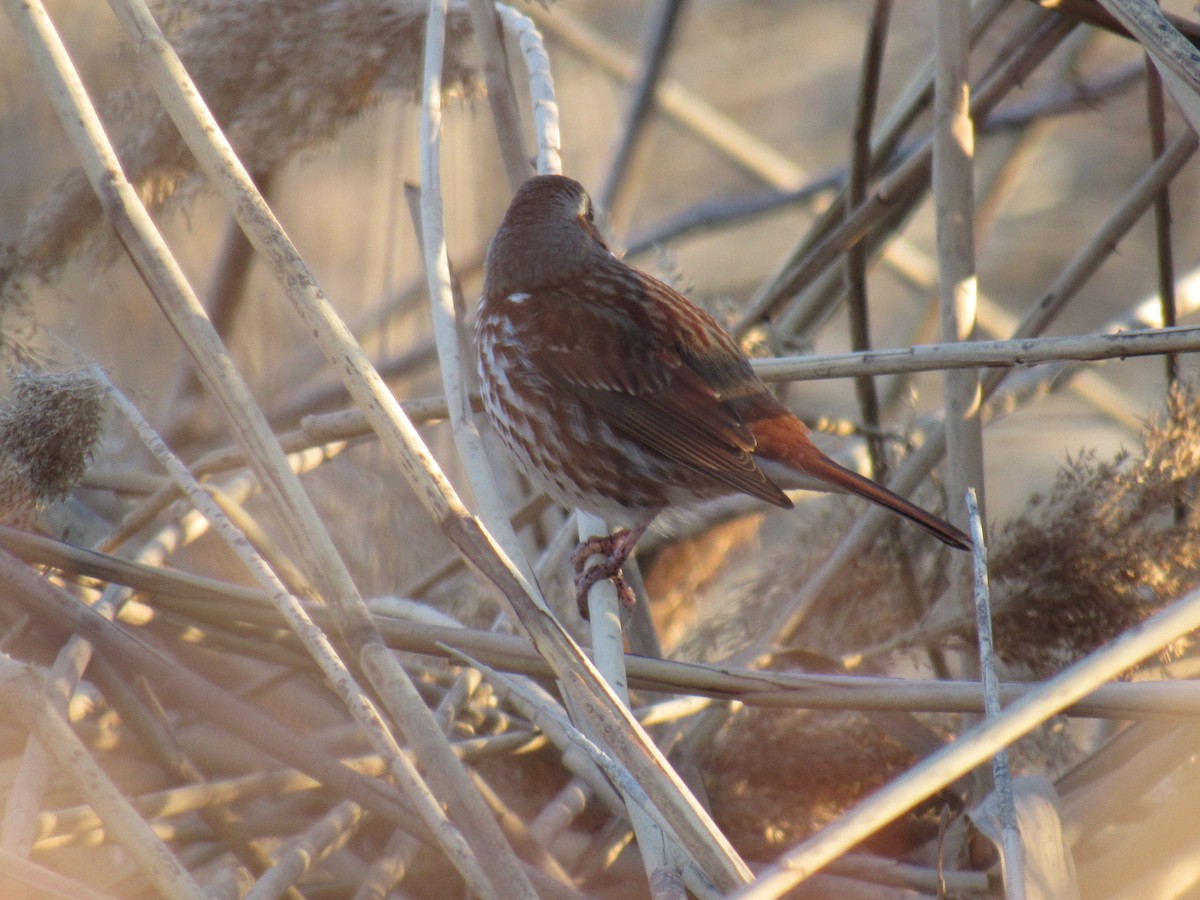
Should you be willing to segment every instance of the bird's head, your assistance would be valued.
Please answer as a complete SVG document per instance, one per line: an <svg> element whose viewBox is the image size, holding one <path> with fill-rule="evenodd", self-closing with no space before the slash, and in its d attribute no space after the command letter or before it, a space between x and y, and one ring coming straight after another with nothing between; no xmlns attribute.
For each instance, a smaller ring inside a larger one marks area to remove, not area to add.
<svg viewBox="0 0 1200 900"><path fill-rule="evenodd" d="M529 291L576 277L598 253L608 257L609 252L595 225L592 201L581 184L565 176L544 175L530 178L518 189L488 249L485 266L485 289L487 296L499 296L522 291Z"/></svg>

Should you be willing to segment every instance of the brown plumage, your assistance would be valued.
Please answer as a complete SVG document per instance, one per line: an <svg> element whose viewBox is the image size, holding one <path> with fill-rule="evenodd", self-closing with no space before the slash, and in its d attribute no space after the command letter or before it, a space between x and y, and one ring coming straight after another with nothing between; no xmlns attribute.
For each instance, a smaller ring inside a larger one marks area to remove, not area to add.
<svg viewBox="0 0 1200 900"><path fill-rule="evenodd" d="M657 512L741 491L785 509L792 506L782 488L852 492L889 508L955 548L968 549L970 539L956 527L828 458L810 440L807 427L767 390L732 337L713 318L664 283L623 263L608 250L594 225L591 201L580 184L563 176L537 176L518 190L489 248L476 339L486 411L500 437L529 478L565 505L579 507L631 531L587 548L608 551L611 563L578 582L581 592L600 577L613 576Z"/></svg>

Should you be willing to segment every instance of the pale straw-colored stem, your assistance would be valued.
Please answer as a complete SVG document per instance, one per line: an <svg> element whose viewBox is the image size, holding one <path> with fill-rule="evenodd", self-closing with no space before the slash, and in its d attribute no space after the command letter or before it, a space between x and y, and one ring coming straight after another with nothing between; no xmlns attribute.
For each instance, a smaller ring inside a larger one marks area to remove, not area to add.
<svg viewBox="0 0 1200 900"><path fill-rule="evenodd" d="M155 834L94 759L46 695L45 686L29 667L0 654L0 700L38 739L41 744L53 757L60 771L67 776L97 813L110 833L131 856L147 879L163 896L201 900L205 894L184 867Z"/></svg>
<svg viewBox="0 0 1200 900"><path fill-rule="evenodd" d="M191 502L208 520L246 567L301 641L377 750L388 762L391 773L417 808L424 822L443 843L443 848L467 878L475 880L477 889L487 889L487 878L474 860L470 847L447 817L408 757L395 743L375 706L337 654L323 630L313 622L298 599L291 594L242 533L233 524L212 495L198 483L184 465L164 444L141 414L112 384L98 367L93 366L90 371L110 400L128 420L147 448L166 469Z"/></svg>
<svg viewBox="0 0 1200 900"><path fill-rule="evenodd" d="M974 124L971 112L971 89L968 70L969 44L969 0L947 0L936 5L936 59L932 177L938 262L938 292L942 341L970 341L975 331L977 281L974 238ZM979 378L973 369L948 370L943 378L948 461L947 490L951 497L963 497L968 487L983 492L982 428L979 419ZM967 560L959 558L953 561L950 577L963 591L964 602L969 603L970 566ZM964 512L955 505L949 511L949 518L961 525L967 520Z"/></svg>
<svg viewBox="0 0 1200 900"><path fill-rule="evenodd" d="M981 512L974 489L968 489L966 496L969 530L973 542L972 562L976 627L979 651L979 666L983 688L985 715L988 721L994 720L1001 712L1000 692L993 639L986 543ZM1000 749L994 754L992 762L999 821L1001 825L1003 874L1007 900L1024 900L1025 892L1023 856L1014 803L1012 779L1007 749Z"/></svg>
<svg viewBox="0 0 1200 900"><path fill-rule="evenodd" d="M629 699L621 618L621 603L615 585L609 580L601 580L590 588L587 599L592 640L593 660L599 673L607 682L624 705L629 706ZM675 884L682 890L683 857L678 847L653 819L623 795L629 810L629 821L634 831L652 894L657 899L673 895ZM579 511L577 515L579 539L583 541L609 532L608 525L595 516Z"/></svg>

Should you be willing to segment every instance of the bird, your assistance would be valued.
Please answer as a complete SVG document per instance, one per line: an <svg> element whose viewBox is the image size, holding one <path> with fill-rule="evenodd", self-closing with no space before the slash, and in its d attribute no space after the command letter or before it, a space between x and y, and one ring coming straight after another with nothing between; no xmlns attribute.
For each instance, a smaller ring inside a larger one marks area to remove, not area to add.
<svg viewBox="0 0 1200 900"><path fill-rule="evenodd" d="M520 185L486 251L483 293L474 331L485 416L516 464L535 485L566 506L591 512L619 530L582 543L574 555L576 597L585 616L587 590L600 579L612 578L627 606L634 598L621 576L621 567L658 514L667 508L688 508L722 496L742 493L782 508L793 507L784 488L855 494L890 509L955 549L970 549L970 538L958 528L864 476L835 462L813 444L808 427L766 387L733 337L713 317L667 284L625 263L610 250L597 227L591 198L580 183L563 175L537 175ZM599 565L584 566L597 553L604 557Z"/></svg>

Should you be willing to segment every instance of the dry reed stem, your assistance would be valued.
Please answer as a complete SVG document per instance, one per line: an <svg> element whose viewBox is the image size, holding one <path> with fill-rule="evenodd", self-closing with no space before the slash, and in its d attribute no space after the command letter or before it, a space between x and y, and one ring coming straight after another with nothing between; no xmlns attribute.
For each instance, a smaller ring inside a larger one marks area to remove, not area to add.
<svg viewBox="0 0 1200 900"><path fill-rule="evenodd" d="M983 689L986 721L993 721L1001 712L1000 694L993 640L987 551L982 518L975 491L967 489L966 503L973 548L974 604L979 653L979 667ZM1025 900L1025 879L1020 834L1017 829L1010 764L1007 749L1000 749L992 757L992 769L998 818L1001 826L1001 858L1006 897L1010 900Z"/></svg>
<svg viewBox="0 0 1200 900"><path fill-rule="evenodd" d="M266 206L149 13L140 2L113 3L119 18L145 51L146 73L200 164L229 203L251 242L267 257L298 314L306 322L329 359L334 362L358 404L371 413L375 428L439 523L467 515L411 425L342 322L335 315L311 273ZM403 729L441 797L448 801L457 826L478 853L478 863L460 846L451 851L453 861L476 890L485 895L505 884L528 884L519 864L404 670L382 644L350 578L308 500L285 467L274 467L286 500L280 506L293 512L283 522L305 521L306 528L290 536L305 552L310 574L339 616L343 633L355 642L359 662L377 690L394 723ZM227 414L239 419L242 411L226 409ZM450 829L435 831L449 840ZM479 865L490 874L481 881Z"/></svg>
<svg viewBox="0 0 1200 900"><path fill-rule="evenodd" d="M32 6L8 9L21 32L41 77L50 85L63 123L67 129L109 217L159 303L197 361L207 385L215 391L246 452L257 462L256 470L267 491L285 513L280 517L296 546L308 549L303 558L318 564L309 570L331 599L354 594L354 588L309 500L297 482L244 383L235 375L233 366L198 302L140 201L126 179L74 69L48 18ZM397 755L386 729L376 720L370 731L380 742L381 751ZM144 27L149 17L142 7ZM158 34L159 48L166 44Z"/></svg>
<svg viewBox="0 0 1200 900"><path fill-rule="evenodd" d="M1177 138L1165 154L1151 165L1132 187L1123 200L1087 243L1080 249L1021 321L1013 338L1031 337L1044 330L1101 265L1117 242L1135 223L1161 189L1182 167L1195 151L1198 143L1195 133L1189 131ZM801 626L811 607L846 566L852 564L888 520L886 510L870 509L859 520L785 609L779 611L764 634L765 640L785 640ZM897 472L890 487L901 494L911 491L924 476L944 456L946 431L938 426L928 435L925 443L907 458ZM982 385L982 399L986 403L1005 377L1004 370L985 374Z"/></svg>
<svg viewBox="0 0 1200 900"><path fill-rule="evenodd" d="M549 59L541 36L530 17L503 3L497 3L497 10L506 32L516 38L521 51L529 82L529 92L533 110L536 145L536 171L543 174L561 172L561 136L559 128L559 114Z"/></svg>
<svg viewBox="0 0 1200 900"><path fill-rule="evenodd" d="M625 706L630 706L621 619L621 605L616 586L611 580L604 579L591 586L587 598L592 645L592 654L597 670ZM633 829L652 897L662 900L682 894L684 859L680 848L662 828L626 795L622 794L628 809L629 822ZM581 542L610 533L608 525L596 516L577 510L578 535ZM594 740L602 739L602 735L592 734Z"/></svg>
<svg viewBox="0 0 1200 900"><path fill-rule="evenodd" d="M947 0L937 6L935 91L931 179L935 212L938 265L938 296L942 341L967 341L975 332L977 280L975 260L974 125L968 65L969 4L964 0ZM982 432L979 417L979 380L976 372L969 369L948 370L943 379L948 471L946 476L948 496L960 499L971 488L983 492ZM970 562L961 556L949 560L951 591L959 593L967 604ZM947 512L950 520L964 525L966 518L956 501Z"/></svg>
<svg viewBox="0 0 1200 900"><path fill-rule="evenodd" d="M273 854L276 861L274 866L263 873L245 895L244 900L274 900L284 894L314 866L344 845L362 823L363 811L358 805L348 801L343 801L331 807L325 814L318 818L302 833L287 842Z"/></svg>
<svg viewBox="0 0 1200 900"><path fill-rule="evenodd" d="M892 5L891 0L877 0L871 14L864 43L861 73L852 129L847 182L847 209L853 209L865 199L870 171L871 151L871 133L877 107L884 53ZM867 257L865 245L860 243L848 249L845 260L845 276L851 347L855 351L867 351L871 349L867 284ZM886 482L888 466L883 440L879 435L881 421L880 402L875 379L860 374L854 382L862 423L867 430L875 433L867 442L872 477Z"/></svg>
<svg viewBox="0 0 1200 900"><path fill-rule="evenodd" d="M772 673L629 656L627 663L634 685L645 690L694 693L767 705L925 710L951 712L981 711L972 683L912 681L844 676ZM28 560L125 584L161 597L168 609L178 600L198 602L191 614L202 615L207 607L212 617L267 624L279 621L260 590L171 570L121 560L0 527L0 545ZM439 643L465 651L500 669L536 676L552 674L529 643L519 638L415 623L399 624L389 617L378 617L378 623L390 645L412 651L440 655ZM1120 717L1200 715L1200 698L1187 682L1153 684L1113 685L1072 710L1073 714ZM308 609L320 624L330 625L328 612L315 605ZM1006 701L1018 696L1025 688L1014 684L1003 686Z"/></svg>
<svg viewBox="0 0 1200 900"><path fill-rule="evenodd" d="M611 225L620 217L620 203L628 183L627 177L635 162L637 149L655 106L655 100L682 16L687 6L686 0L659 0L656 10L646 28L645 47L636 77L631 83L627 92L627 106L617 141L604 175L594 195L596 204Z"/></svg>
<svg viewBox="0 0 1200 900"><path fill-rule="evenodd" d="M976 766L1069 705L1200 626L1200 591L1192 592L1103 647L1035 687L996 718L972 728L857 805L832 824L784 854L749 887L733 895L743 899L772 897L796 884L903 812Z"/></svg>
<svg viewBox="0 0 1200 900"><path fill-rule="evenodd" d="M736 668L676 663L631 656L626 659L632 685L638 689L739 701L749 706L789 708L922 711L954 713L983 712L976 682L883 678L805 674L769 674ZM548 677L553 673L529 645L519 639L480 632L449 633L439 626L407 622L401 625L382 617L378 622L392 645L409 651L453 658L452 652L466 652L503 671L538 677ZM1068 710L1072 716L1122 719L1200 717L1200 695L1186 682L1165 681L1112 686ZM221 624L221 611L213 600L202 604L177 601L164 594L162 617L167 609L185 609L188 623ZM266 611L241 610L231 616L238 622L268 624L274 617ZM1004 700L1016 699L1028 689L1027 685L1012 682L1001 687ZM127 617L132 623L146 620L148 611L136 603L127 608ZM903 648L921 642L922 634L908 634L897 644ZM957 621L933 632L962 630L962 624ZM319 607L313 616L321 618Z"/></svg>
<svg viewBox="0 0 1200 900"><path fill-rule="evenodd" d="M358 684L324 632L309 618L303 607L222 510L213 496L203 489L183 464L166 447L137 409L120 394L98 367L93 367L92 374L114 404L125 415L147 447L167 470L191 502L215 528L255 578L305 647L379 753L388 760L391 773L415 805L425 825L437 836L469 882L484 887L487 883L485 876L471 861L471 849L442 811L441 806L411 762L395 743L373 702Z"/></svg>
<svg viewBox="0 0 1200 900"><path fill-rule="evenodd" d="M780 382L852 377L861 374L873 375L911 373L952 368L1021 367L1061 361L1098 361L1123 359L1146 355L1194 352L1200 348L1200 326L1179 326L1053 338L1031 338L985 341L981 340L912 345L905 348L760 359L752 362L756 374L765 381ZM1185 277L1177 287L1182 292L1194 292L1200 285L1200 269Z"/></svg>
<svg viewBox="0 0 1200 900"><path fill-rule="evenodd" d="M1177 323L1175 289L1176 271L1174 257L1172 218L1169 187L1157 196L1154 207L1154 219L1158 289L1164 326L1173 328ZM1150 151L1154 157L1162 156L1166 145L1166 118L1165 91L1162 78L1148 54L1143 61L1146 78L1147 120ZM1179 361L1176 353L1164 354L1164 367L1169 390L1179 381Z"/></svg>
<svg viewBox="0 0 1200 900"><path fill-rule="evenodd" d="M1193 128L1200 128L1200 118L1195 117L1195 113L1200 111L1200 57L1195 46L1185 39L1167 19L1157 5L1147 0L1100 0L1101 5L1114 15L1147 50L1167 81Z"/></svg>
<svg viewBox="0 0 1200 900"><path fill-rule="evenodd" d="M470 0L469 9L475 40L481 51L483 62L482 68L497 138L509 183L510 190L514 192L531 173L514 88L512 84L500 18L493 0Z"/></svg>
<svg viewBox="0 0 1200 900"><path fill-rule="evenodd" d="M45 694L45 683L33 674L32 668L5 657L0 659L0 694L4 702L55 759L60 771L66 774L135 861L150 883L165 896L200 899L206 896L181 863L150 829L96 762Z"/></svg>
<svg viewBox="0 0 1200 900"><path fill-rule="evenodd" d="M441 115L445 9L431 2L425 49L425 75L422 99L420 155L421 175L419 230L441 377L458 454L468 476L482 519L497 542L528 583L536 582L525 558L495 480L473 417L468 391L469 371L465 324L456 308L451 281L449 259L446 246L440 169Z"/></svg>
<svg viewBox="0 0 1200 900"><path fill-rule="evenodd" d="M780 356L750 360L756 375L768 382L779 382L847 378L858 376L915 373L955 367L1021 367L1066 360L1101 361L1171 353L1188 353L1200 349L1198 326L1177 326L1126 330L1110 333L1049 338L1028 338L910 345L906 347L856 352ZM278 441L288 454L323 447L337 449L336 442L369 436L373 433L365 414L357 407L304 417L299 430L276 433ZM443 397L404 400L400 405L413 424L435 422L449 417L448 407ZM244 454L235 448L222 448L208 453L190 466L195 474L202 476L245 465ZM1182 295L1196 294L1200 288L1200 269L1183 276L1175 286ZM143 490L154 481L154 476L122 473L113 477L145 479L136 489ZM313 457L313 462L295 471L308 471L321 460ZM93 469L84 477L89 480L103 477ZM473 410L480 403L477 393L470 395Z"/></svg>
<svg viewBox="0 0 1200 900"><path fill-rule="evenodd" d="M658 84L654 97L658 111L674 119L700 136L731 160L767 183L785 190L799 189L808 177L793 161L747 131L729 117L672 79L662 79ZM608 73L631 83L639 73L637 59L558 6L541 7L529 6L528 13L539 26Z"/></svg>

